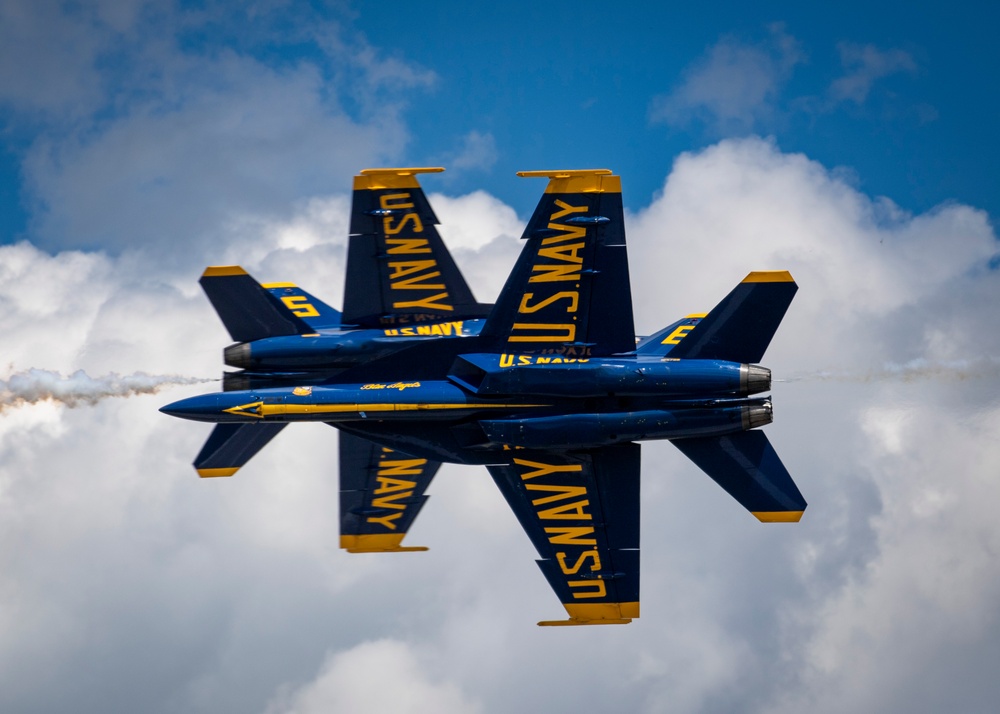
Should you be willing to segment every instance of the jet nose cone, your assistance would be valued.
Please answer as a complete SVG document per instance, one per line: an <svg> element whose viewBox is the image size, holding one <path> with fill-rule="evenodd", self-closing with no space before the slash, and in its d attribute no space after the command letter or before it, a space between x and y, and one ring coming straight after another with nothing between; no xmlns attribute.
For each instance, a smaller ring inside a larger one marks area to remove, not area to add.
<svg viewBox="0 0 1000 714"><path fill-rule="evenodd" d="M220 417L225 416L216 394L208 394L188 398L174 402L160 408L160 412L176 417L200 421L220 422Z"/></svg>

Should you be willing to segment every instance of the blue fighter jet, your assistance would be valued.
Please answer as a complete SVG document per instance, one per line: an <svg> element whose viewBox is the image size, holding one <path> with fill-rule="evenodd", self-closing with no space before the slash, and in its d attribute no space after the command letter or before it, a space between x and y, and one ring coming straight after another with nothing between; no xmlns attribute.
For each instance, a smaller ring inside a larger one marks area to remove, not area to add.
<svg viewBox="0 0 1000 714"><path fill-rule="evenodd" d="M524 231L525 248L479 334L456 340L423 340L341 371L322 381L223 392L184 399L161 409L174 416L217 423L216 429L258 430L262 436L295 421L321 421L337 428L352 448L341 451L341 545L356 552L405 550L402 539L423 502L427 466L446 462L485 465L542 558L537 563L567 611L568 619L538 623L544 625L622 624L639 616L639 440L668 439L762 522L798 521L807 505L761 428L772 421L769 370L758 365L797 288L788 271L752 272L709 314L689 316L642 340L635 340L619 176L600 170L520 173L550 179L546 191ZM344 475L367 469L370 477L345 488ZM399 240L415 240L409 231L401 231Z"/></svg>

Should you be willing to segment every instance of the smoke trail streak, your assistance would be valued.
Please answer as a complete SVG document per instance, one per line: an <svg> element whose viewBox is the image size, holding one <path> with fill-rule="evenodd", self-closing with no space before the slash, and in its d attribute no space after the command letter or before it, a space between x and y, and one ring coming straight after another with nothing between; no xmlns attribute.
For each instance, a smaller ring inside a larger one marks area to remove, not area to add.
<svg viewBox="0 0 1000 714"><path fill-rule="evenodd" d="M939 362L918 358L902 364L896 363L885 363L882 367L865 370L819 370L811 372L793 374L786 378L772 380L776 382L826 381L865 383L884 382L957 381L989 378L1000 376L1000 359L993 357L981 357L970 360L956 360Z"/></svg>
<svg viewBox="0 0 1000 714"><path fill-rule="evenodd" d="M59 403L71 408L83 405L94 405L105 398L114 397L128 397L141 394L152 394L165 387L214 381L210 379L184 377L176 375L150 375L141 372L123 376L112 373L92 379L82 369L68 376L47 370L33 368L12 375L5 380L0 380L0 412L8 408L48 401Z"/></svg>

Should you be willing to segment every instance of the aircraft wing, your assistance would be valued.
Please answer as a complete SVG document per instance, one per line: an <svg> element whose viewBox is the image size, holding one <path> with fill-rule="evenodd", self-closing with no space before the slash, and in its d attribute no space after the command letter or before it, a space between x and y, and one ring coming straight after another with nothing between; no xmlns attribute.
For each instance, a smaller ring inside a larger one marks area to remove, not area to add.
<svg viewBox="0 0 1000 714"><path fill-rule="evenodd" d="M381 328L432 320L482 318L489 314L490 305L477 303L471 291L436 229L438 221L416 177L418 173L441 172L442 168L400 168L396 169L366 169L354 178L353 196L343 314L343 323L362 327Z"/></svg>
<svg viewBox="0 0 1000 714"><path fill-rule="evenodd" d="M764 432L757 430L750 430L722 436L672 440L673 444L722 487L761 522L799 522L807 504Z"/></svg>
<svg viewBox="0 0 1000 714"><path fill-rule="evenodd" d="M428 497L425 492L441 463L413 457L381 446L355 435L340 430L340 485L341 547L352 553L425 551L426 547L401 546L402 541Z"/></svg>
<svg viewBox="0 0 1000 714"><path fill-rule="evenodd" d="M200 477L226 477L231 476L274 438L288 423L262 423L258 424L220 423L215 426L209 438L195 460L194 465Z"/></svg>
<svg viewBox="0 0 1000 714"><path fill-rule="evenodd" d="M488 465L489 471L540 555L539 566L568 613L569 620L543 621L538 625L624 624L639 616L639 537L640 447L636 444L623 444L580 452L518 451L509 465Z"/></svg>
<svg viewBox="0 0 1000 714"><path fill-rule="evenodd" d="M624 226L620 178L607 169L554 172L519 172L520 176L549 177L549 183L524 232L525 245L481 334L494 340L498 350L507 352L558 354L581 357L630 352L636 348Z"/></svg>

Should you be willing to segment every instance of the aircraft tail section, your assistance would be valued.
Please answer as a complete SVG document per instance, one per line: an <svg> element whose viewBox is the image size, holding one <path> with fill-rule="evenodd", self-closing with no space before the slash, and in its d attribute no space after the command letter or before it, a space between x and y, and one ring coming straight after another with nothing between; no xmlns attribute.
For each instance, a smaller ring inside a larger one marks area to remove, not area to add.
<svg viewBox="0 0 1000 714"><path fill-rule="evenodd" d="M288 423L265 423L255 424L221 423L216 425L212 433L195 460L194 466L201 477L224 477L231 476L265 446L285 427Z"/></svg>
<svg viewBox="0 0 1000 714"><path fill-rule="evenodd" d="M490 305L477 302L435 227L439 223L416 177L420 173L439 173L442 168L397 168L393 169L364 169L354 180L343 320L345 324L374 328L381 328L432 320L481 318L489 314Z"/></svg>
<svg viewBox="0 0 1000 714"><path fill-rule="evenodd" d="M329 329L335 329L341 326L341 313L293 283L283 282L262 285L270 294L279 300L295 315L300 318L314 330Z"/></svg>
<svg viewBox="0 0 1000 714"><path fill-rule="evenodd" d="M581 356L600 356L634 351L635 339L623 216L620 178L606 169L595 170L518 172L521 177L546 177L550 181L521 238L527 242L481 334L493 340L498 350L520 353L532 352Z"/></svg>
<svg viewBox="0 0 1000 714"><path fill-rule="evenodd" d="M655 356L664 357L670 354L673 349L704 318L706 314L693 314L677 321L640 341L636 348L636 353L645 356Z"/></svg>
<svg viewBox="0 0 1000 714"><path fill-rule="evenodd" d="M758 429L721 436L675 440L671 442L761 522L798 522L807 504L764 433Z"/></svg>
<svg viewBox="0 0 1000 714"><path fill-rule="evenodd" d="M760 271L751 273L710 312L688 331L678 335L667 334L663 341L676 340L676 344L670 345L669 356L673 358L718 359L746 363L759 363L798 288L788 271Z"/></svg>
<svg viewBox="0 0 1000 714"><path fill-rule="evenodd" d="M203 289L234 341L245 342L270 337L313 333L314 329L260 284L239 266L213 266L206 269L199 281Z"/></svg>

